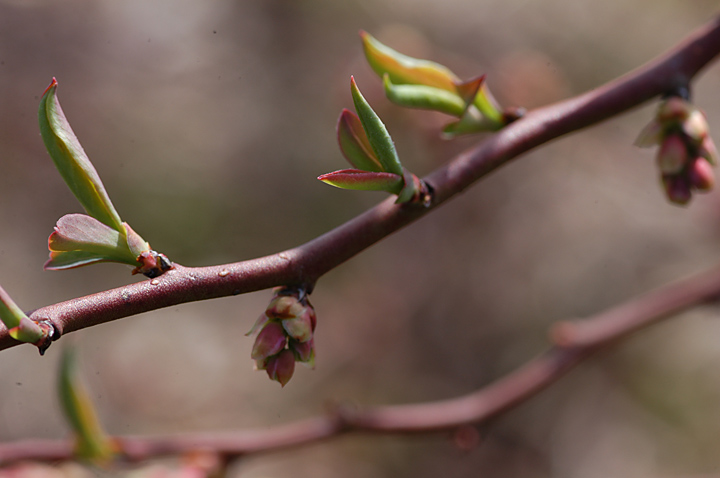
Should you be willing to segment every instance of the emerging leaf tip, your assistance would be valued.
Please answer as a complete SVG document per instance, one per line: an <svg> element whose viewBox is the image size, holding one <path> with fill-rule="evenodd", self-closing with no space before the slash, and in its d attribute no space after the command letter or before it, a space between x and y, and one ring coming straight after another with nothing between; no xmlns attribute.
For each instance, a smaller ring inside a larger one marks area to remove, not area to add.
<svg viewBox="0 0 720 478"><path fill-rule="evenodd" d="M42 96L45 96L52 88L57 87L58 83L55 77L53 77L51 82L48 87L44 91Z"/></svg>

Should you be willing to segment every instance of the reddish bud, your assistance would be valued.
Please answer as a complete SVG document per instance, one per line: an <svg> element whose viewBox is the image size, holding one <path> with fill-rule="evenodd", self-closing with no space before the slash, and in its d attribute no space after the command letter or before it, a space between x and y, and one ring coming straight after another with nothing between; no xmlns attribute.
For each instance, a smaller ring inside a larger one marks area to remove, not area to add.
<svg viewBox="0 0 720 478"><path fill-rule="evenodd" d="M309 341L301 343L293 340L290 341L290 349L294 352L296 360L299 362L305 363L309 365L314 368L314 360L315 356L314 347L314 340L310 339Z"/></svg>
<svg viewBox="0 0 720 478"><path fill-rule="evenodd" d="M660 104L657 114L657 117L660 122L677 121L681 121L688 118L693 108L692 105L683 99L677 96L672 96Z"/></svg>
<svg viewBox="0 0 720 478"><path fill-rule="evenodd" d="M255 360L261 360L274 355L281 351L285 346L287 339L283 328L278 322L270 322L265 325L256 338L251 354L251 358Z"/></svg>
<svg viewBox="0 0 720 478"><path fill-rule="evenodd" d="M672 175L680 172L685 166L688 161L688 156L687 147L682 138L678 135L670 135L665 138L662 143L657 158L657 162L661 173L668 175Z"/></svg>
<svg viewBox="0 0 720 478"><path fill-rule="evenodd" d="M269 358L266 363L266 370L270 379L279 382L284 387L291 378L294 372L295 364L295 357L292 351L286 349L279 353L279 354Z"/></svg>
<svg viewBox="0 0 720 478"><path fill-rule="evenodd" d="M304 312L303 314L293 318L281 320L282 326L289 336L299 342L306 342L312 338L312 323L310 314Z"/></svg>
<svg viewBox="0 0 720 478"><path fill-rule="evenodd" d="M704 114L698 109L694 108L687 118L682 123L682 130L696 145L701 144L702 140L708 135L709 128Z"/></svg>
<svg viewBox="0 0 720 478"><path fill-rule="evenodd" d="M300 315L304 312L304 307L300 302L297 297L289 295L280 295L273 299L270 303L266 311L267 315L274 318L283 319L296 317Z"/></svg>
<svg viewBox="0 0 720 478"><path fill-rule="evenodd" d="M685 205L691 200L691 184L685 176L663 176L663 185L668 199L672 202L679 205Z"/></svg>
<svg viewBox="0 0 720 478"><path fill-rule="evenodd" d="M688 174L692 187L702 192L710 191L714 185L714 173L711 164L703 158L698 158L692 163Z"/></svg>
<svg viewBox="0 0 720 478"><path fill-rule="evenodd" d="M718 153L716 147L712 139L708 134L703 140L698 150L698 155L705 159L712 165L718 164Z"/></svg>

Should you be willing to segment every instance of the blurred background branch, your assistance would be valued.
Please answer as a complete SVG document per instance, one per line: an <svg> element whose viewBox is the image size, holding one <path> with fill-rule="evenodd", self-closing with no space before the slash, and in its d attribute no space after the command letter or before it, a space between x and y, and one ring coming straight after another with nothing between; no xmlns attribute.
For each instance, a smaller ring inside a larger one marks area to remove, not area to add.
<svg viewBox="0 0 720 478"><path fill-rule="evenodd" d="M458 398L430 403L363 408L336 406L326 415L302 420L270 428L232 432L179 435L163 437L120 437L115 439L120 455L129 461L140 462L161 456L186 454L203 451L219 455L225 461L255 453L274 451L311 444L348 433L366 432L388 434L429 433L463 431L463 426L480 425L514 408L543 390L585 359L601 350L606 346L662 319L705 301L717 298L720 293L720 267L710 271L661 288L577 323L563 323L553 331L554 340L561 343L508 375L470 394ZM77 455L71 441L28 440L23 442L0 444L0 465L26 460L50 461L71 460Z"/></svg>

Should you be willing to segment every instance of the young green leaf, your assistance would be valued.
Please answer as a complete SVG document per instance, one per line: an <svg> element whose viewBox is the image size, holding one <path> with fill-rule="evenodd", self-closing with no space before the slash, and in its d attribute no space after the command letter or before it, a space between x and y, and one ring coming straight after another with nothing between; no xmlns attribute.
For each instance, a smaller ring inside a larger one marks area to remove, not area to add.
<svg viewBox="0 0 720 478"><path fill-rule="evenodd" d="M403 170L392 140L385 126L377 115L367 102L360 92L353 77L351 77L351 90L356 111L368 138L370 144L384 171L402 176Z"/></svg>
<svg viewBox="0 0 720 478"><path fill-rule="evenodd" d="M63 411L75 434L76 442L75 452L80 458L96 462L106 462L112 459L117 453L117 444L106 434L100 423L89 395L79 376L76 363L75 350L70 347L65 347L61 358L58 388Z"/></svg>
<svg viewBox="0 0 720 478"><path fill-rule="evenodd" d="M366 32L360 31L367 60L371 67L381 78L387 73L394 84L413 84L430 86L452 92L456 91L455 84L460 81L457 76L444 66L434 62L413 58L400 53L383 44Z"/></svg>
<svg viewBox="0 0 720 478"><path fill-rule="evenodd" d="M81 214L68 214L59 219L54 231L50 236L48 242L48 247L50 251L50 258L45 265L46 270L59 270L77 267L93 263L106 261L123 263L134 266L138 265L137 259L140 253L132 250L128 244L128 238L133 236L127 234L123 235L92 217ZM147 248L148 251L150 246L144 243Z"/></svg>
<svg viewBox="0 0 720 478"><path fill-rule="evenodd" d="M125 236L125 230L118 214L111 202L95 169L91 163L66 119L56 95L57 81L53 78L52 82L43 95L39 106L39 119L41 135L47 149L62 177L89 215Z"/></svg>
<svg viewBox="0 0 720 478"><path fill-rule="evenodd" d="M485 83L483 83L479 92L475 95L474 102L475 107L489 120L493 122L495 126L493 129L498 130L507 124L507 121L504 119L502 110Z"/></svg>
<svg viewBox="0 0 720 478"><path fill-rule="evenodd" d="M387 98L394 103L404 107L424 109L439 111L454 116L461 117L464 113L468 105L457 93L453 93L443 89L422 85L418 85L402 84L396 85L391 82L390 76L386 73L383 78L383 85Z"/></svg>
<svg viewBox="0 0 720 478"><path fill-rule="evenodd" d="M6 327L11 337L22 342L35 343L41 340L45 335L42 329L25 314L17 305L2 287L0 287L0 320Z"/></svg>
<svg viewBox="0 0 720 478"><path fill-rule="evenodd" d="M346 159L351 165L360 170L381 172L384 169L375 155L359 118L354 113L344 108L337 122L337 135L338 141L341 151Z"/></svg>
<svg viewBox="0 0 720 478"><path fill-rule="evenodd" d="M318 177L318 179L330 185L343 189L377 191L385 191L394 194L398 194L401 190L403 186L403 177L393 173L379 172L369 172L352 169L346 169L325 174Z"/></svg>

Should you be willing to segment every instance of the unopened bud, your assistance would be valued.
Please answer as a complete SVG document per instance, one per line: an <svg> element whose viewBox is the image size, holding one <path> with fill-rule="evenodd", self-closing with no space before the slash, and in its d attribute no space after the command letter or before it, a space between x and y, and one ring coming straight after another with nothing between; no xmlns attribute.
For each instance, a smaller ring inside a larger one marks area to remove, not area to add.
<svg viewBox="0 0 720 478"><path fill-rule="evenodd" d="M282 326L290 337L300 342L306 342L312 338L312 324L310 314L304 312L302 315L292 318L282 320Z"/></svg>
<svg viewBox="0 0 720 478"><path fill-rule="evenodd" d="M662 143L657 158L657 162L661 173L668 175L672 175L680 172L685 166L688 160L687 146L683 140L679 135L670 135L665 138Z"/></svg>
<svg viewBox="0 0 720 478"><path fill-rule="evenodd" d="M291 295L280 295L272 300L268 307L266 312L268 316L275 318L282 319L296 317L302 314L305 308L295 296Z"/></svg>
<svg viewBox="0 0 720 478"><path fill-rule="evenodd" d="M702 158L697 158L692 164L689 171L689 178L693 187L699 191L703 192L710 191L714 185L714 174L713 169L709 162Z"/></svg>
<svg viewBox="0 0 720 478"><path fill-rule="evenodd" d="M304 289L283 287L274 289L274 296L264 314L258 319L248 335L259 331L250 357L255 361L255 370L265 370L271 379L277 381L284 386L290 379L294 372L294 362L298 361L314 368L314 347L313 334L316 324L316 315Z"/></svg>
<svg viewBox="0 0 720 478"><path fill-rule="evenodd" d="M671 96L660 104L657 114L657 117L660 122L675 121L681 121L687 118L690 114L693 108L692 105L685 100L677 96Z"/></svg>
<svg viewBox="0 0 720 478"><path fill-rule="evenodd" d="M292 351L286 349L274 356L269 358L266 363L266 370L270 379L279 382L283 386L288 383L294 373L295 363L295 357Z"/></svg>
<svg viewBox="0 0 720 478"><path fill-rule="evenodd" d="M698 146L708 134L708 130L709 128L704 114L698 108L694 108L690 114L686 119L682 121L682 131Z"/></svg>
<svg viewBox="0 0 720 478"><path fill-rule="evenodd" d="M268 322L260 331L255 341L251 354L251 358L255 360L261 360L274 355L281 351L285 346L287 339L283 327L277 322Z"/></svg>
<svg viewBox="0 0 720 478"><path fill-rule="evenodd" d="M305 342L299 342L291 340L289 344L290 348L294 353L297 361L307 364L314 368L314 359L315 355L314 350L314 340L310 339L309 341Z"/></svg>
<svg viewBox="0 0 720 478"><path fill-rule="evenodd" d="M663 176L663 183L666 194L669 200L675 204L684 205L688 203L692 197L691 192L691 187L688 179L684 176L674 175L676 176Z"/></svg>
<svg viewBox="0 0 720 478"><path fill-rule="evenodd" d="M718 164L718 153L714 142L708 134L703 140L698 150L698 155L705 159L712 165Z"/></svg>

